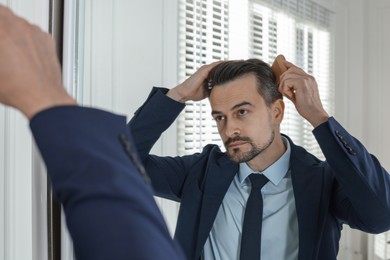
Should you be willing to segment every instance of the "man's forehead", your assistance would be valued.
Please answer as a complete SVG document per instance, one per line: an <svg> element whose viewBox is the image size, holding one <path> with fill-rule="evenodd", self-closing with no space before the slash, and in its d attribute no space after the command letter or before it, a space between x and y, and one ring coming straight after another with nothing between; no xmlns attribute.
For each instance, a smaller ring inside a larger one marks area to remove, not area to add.
<svg viewBox="0 0 390 260"><path fill-rule="evenodd" d="M263 98L256 89L252 90L247 89L246 91L242 91L235 89L235 91L227 89L219 91L218 92L216 87L213 91L216 91L213 96L212 94L209 99L211 107L213 111L227 112L241 107L248 106L252 106L254 107L259 105L265 103Z"/></svg>

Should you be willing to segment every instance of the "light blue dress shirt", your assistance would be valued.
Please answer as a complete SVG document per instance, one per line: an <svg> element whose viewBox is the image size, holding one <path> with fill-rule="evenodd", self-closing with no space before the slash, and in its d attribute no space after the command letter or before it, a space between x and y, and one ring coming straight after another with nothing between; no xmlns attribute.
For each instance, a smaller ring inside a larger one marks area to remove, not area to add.
<svg viewBox="0 0 390 260"><path fill-rule="evenodd" d="M294 260L298 259L298 225L291 176L289 168L289 162L291 150L287 139L283 138L286 148L286 152L273 164L264 171L260 173L265 175L270 180L261 190L263 198L263 216L262 227L261 260ZM250 193L251 188L248 176L254 172L246 163L239 164L239 171L232 182L226 194L220 207L208 238L205 244L203 258L206 260L239 260L242 226L246 203Z"/></svg>

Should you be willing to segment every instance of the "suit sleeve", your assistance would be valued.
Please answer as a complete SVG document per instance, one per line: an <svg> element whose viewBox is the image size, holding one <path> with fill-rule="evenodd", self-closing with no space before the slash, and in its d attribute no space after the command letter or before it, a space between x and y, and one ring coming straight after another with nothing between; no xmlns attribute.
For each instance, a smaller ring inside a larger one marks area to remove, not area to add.
<svg viewBox="0 0 390 260"><path fill-rule="evenodd" d="M137 166L131 153L136 153L130 142L126 143L131 137L127 127L125 118L99 110L72 106L63 106L49 109L39 113L31 120L30 125L32 132L47 167L47 171L51 181L54 193L63 206L69 231L73 240L77 259L184 259L181 251L172 240L152 195L152 190L137 170Z"/></svg>
<svg viewBox="0 0 390 260"><path fill-rule="evenodd" d="M390 175L381 165L375 156L369 153L363 145L355 138L348 133L334 118L330 118L327 122L317 127L313 132L317 140L330 167L334 172L337 182L338 188L334 191L333 206L337 216L343 221L348 223L352 228L356 228L369 233L378 233L386 231L390 229Z"/></svg>
<svg viewBox="0 0 390 260"><path fill-rule="evenodd" d="M163 132L167 130L176 119L180 112L184 109L185 105L170 98L165 95L168 91L168 89L154 87L144 103L135 113L128 125L134 138L136 146L141 158L144 159L148 156L153 146L160 137Z"/></svg>
<svg viewBox="0 0 390 260"><path fill-rule="evenodd" d="M128 125L134 138L135 144L140 155L142 161L151 179L155 194L162 197L180 202L181 192L188 173L197 156L172 157L168 156L157 156L149 154L153 146L157 141L165 130L172 124L183 109L185 105L170 98L165 95L168 90L161 88L153 88L149 96L143 105L135 112L134 116L130 121Z"/></svg>

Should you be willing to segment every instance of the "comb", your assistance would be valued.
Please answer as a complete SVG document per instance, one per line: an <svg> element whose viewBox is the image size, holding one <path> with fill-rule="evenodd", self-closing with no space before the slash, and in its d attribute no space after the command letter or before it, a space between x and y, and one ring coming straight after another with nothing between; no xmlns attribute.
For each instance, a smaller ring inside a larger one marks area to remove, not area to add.
<svg viewBox="0 0 390 260"><path fill-rule="evenodd" d="M284 56L280 54L275 59L271 67L276 77L276 83L279 84L280 82L280 77L287 69L286 67L283 63L284 60L286 60Z"/></svg>

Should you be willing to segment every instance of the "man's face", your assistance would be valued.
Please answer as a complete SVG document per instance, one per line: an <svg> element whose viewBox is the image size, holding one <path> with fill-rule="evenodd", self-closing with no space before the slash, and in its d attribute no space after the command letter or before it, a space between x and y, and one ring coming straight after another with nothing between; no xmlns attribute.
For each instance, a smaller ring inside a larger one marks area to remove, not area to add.
<svg viewBox="0 0 390 260"><path fill-rule="evenodd" d="M266 153L272 153L275 132L279 130L279 121L274 119L274 113L272 113L273 105L268 108L263 98L257 90L257 82L254 74L247 74L242 77L222 85L213 86L210 96L210 102L212 110L212 116L216 121L219 133L225 145L227 153L232 160L238 163L243 162L248 162Z"/></svg>

